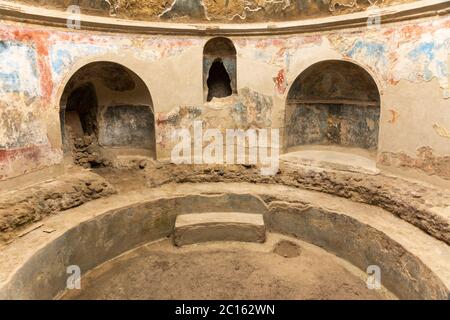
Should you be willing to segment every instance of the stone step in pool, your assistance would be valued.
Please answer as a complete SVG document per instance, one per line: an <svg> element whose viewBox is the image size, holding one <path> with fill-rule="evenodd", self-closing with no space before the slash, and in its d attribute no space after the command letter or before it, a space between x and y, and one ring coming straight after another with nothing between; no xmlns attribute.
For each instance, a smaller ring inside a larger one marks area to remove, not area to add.
<svg viewBox="0 0 450 320"><path fill-rule="evenodd" d="M195 213L178 215L176 220L173 239L176 246L180 246L203 242L216 241L235 241L263 243L266 238L266 230L262 214L235 212L211 212L209 213Z"/></svg>

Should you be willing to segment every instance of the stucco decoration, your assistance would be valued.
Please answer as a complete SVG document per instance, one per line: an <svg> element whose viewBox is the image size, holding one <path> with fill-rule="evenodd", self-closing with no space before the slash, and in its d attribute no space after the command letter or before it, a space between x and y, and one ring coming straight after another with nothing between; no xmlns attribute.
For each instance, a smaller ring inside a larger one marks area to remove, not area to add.
<svg viewBox="0 0 450 320"><path fill-rule="evenodd" d="M153 20L168 19L176 21L201 21L234 22L277 21L303 19L314 17L321 17L363 11L375 5L380 7L416 1L416 0L287 0L91 0L81 0L77 3L81 8L83 13L91 14L117 16L121 18L145 20ZM51 0L45 1L21 0L18 2L62 10L66 10L70 3L64 0Z"/></svg>

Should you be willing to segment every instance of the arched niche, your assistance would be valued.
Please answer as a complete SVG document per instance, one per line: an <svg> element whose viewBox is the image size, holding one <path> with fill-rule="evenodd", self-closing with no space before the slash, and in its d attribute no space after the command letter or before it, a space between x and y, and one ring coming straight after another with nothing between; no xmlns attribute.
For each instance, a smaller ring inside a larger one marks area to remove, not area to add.
<svg viewBox="0 0 450 320"><path fill-rule="evenodd" d="M117 155L143 155L155 158L156 154L155 121L151 96L149 91L142 79L129 69L117 63L103 61L90 63L80 68L70 79L64 89L60 102L60 108L61 130L65 155L71 155L76 163L88 167L102 164L104 159L110 159Z"/></svg>
<svg viewBox="0 0 450 320"><path fill-rule="evenodd" d="M237 84L236 80L237 76L236 59L236 50L231 40L223 37L218 37L210 40L205 44L203 54L203 84L205 101L210 101L214 98L223 98L231 95L237 93Z"/></svg>
<svg viewBox="0 0 450 320"><path fill-rule="evenodd" d="M380 95L376 83L370 74L361 67L348 61L328 60L313 64L298 76L289 90L286 105L285 128L285 149L288 151L294 147L312 145L324 145L359 148L375 153L378 147L379 124L380 114Z"/></svg>

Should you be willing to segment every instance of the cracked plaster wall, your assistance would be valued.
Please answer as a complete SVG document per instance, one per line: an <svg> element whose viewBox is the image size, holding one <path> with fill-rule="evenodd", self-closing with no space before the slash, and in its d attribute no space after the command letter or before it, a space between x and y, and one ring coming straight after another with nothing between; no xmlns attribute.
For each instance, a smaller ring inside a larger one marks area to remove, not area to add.
<svg viewBox="0 0 450 320"><path fill-rule="evenodd" d="M237 52L237 95L212 105L204 103L203 88L203 46L210 38L100 33L82 33L39 26L35 27L4 21L0 25L0 130L0 180L61 162L61 136L59 126L59 100L65 85L72 75L82 66L92 61L109 61L121 64L133 71L141 78L150 91L155 112L156 130L156 146L158 159L168 158L171 150L170 133L172 129L188 124L195 119L205 120L205 127L234 128L284 128L285 103L289 87L300 73L316 62L333 59L352 61L364 68L372 75L381 93L381 112L378 155L403 154L418 159L417 149L431 147L433 157L441 158L450 156L450 140L445 133L450 131L450 97L449 86L450 44L450 17L444 17L384 25L379 28L342 30L323 33L280 36L231 37ZM412 167L423 171L417 163L413 162Z"/></svg>

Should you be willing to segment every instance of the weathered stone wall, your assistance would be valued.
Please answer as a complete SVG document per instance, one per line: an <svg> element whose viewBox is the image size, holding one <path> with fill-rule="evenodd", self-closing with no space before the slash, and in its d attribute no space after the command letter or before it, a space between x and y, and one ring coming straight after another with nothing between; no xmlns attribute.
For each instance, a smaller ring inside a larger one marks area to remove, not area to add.
<svg viewBox="0 0 450 320"><path fill-rule="evenodd" d="M94 61L109 61L121 64L131 70L141 79L150 92L155 114L156 146L158 159L169 158L173 145L171 135L174 128L185 127L191 128L193 120L203 120L205 128L275 128L284 131L288 88L301 73L314 63L326 60L347 60L361 66L372 76L380 91L380 111L378 153L381 162L397 166L403 165L447 178L450 167L436 159L446 159L450 154L450 117L446 116L450 105L449 70L450 17L442 16L413 21L382 25L378 28L363 28L324 32L320 34L305 34L282 36L230 36L237 51L237 95L213 105L204 102L203 71L203 47L210 38L189 36L164 36L76 31L2 21L0 28L0 95L0 178L5 179L61 162L62 155L59 102L65 86L73 74L83 66ZM425 147L434 160L425 165L416 152Z"/></svg>
<svg viewBox="0 0 450 320"><path fill-rule="evenodd" d="M75 171L60 177L56 180L52 180L20 190L3 193L0 197L0 246L17 236L27 228L30 224L35 223L51 215L57 214L64 210L76 207L92 200L112 195L115 191L113 187L105 180L101 177L88 171Z"/></svg>
<svg viewBox="0 0 450 320"><path fill-rule="evenodd" d="M150 163L145 167L148 187L153 187L172 182L181 183L226 182L247 182L255 184L279 184L322 192L380 207L421 229L436 238L450 245L450 220L447 214L450 201L450 195L448 191L420 183L409 181L401 178L384 175L368 175L363 173L339 171L330 169L317 168L289 163L283 163L275 176L264 176L260 174L260 170L253 166L229 166L225 167L218 165L165 165Z"/></svg>

